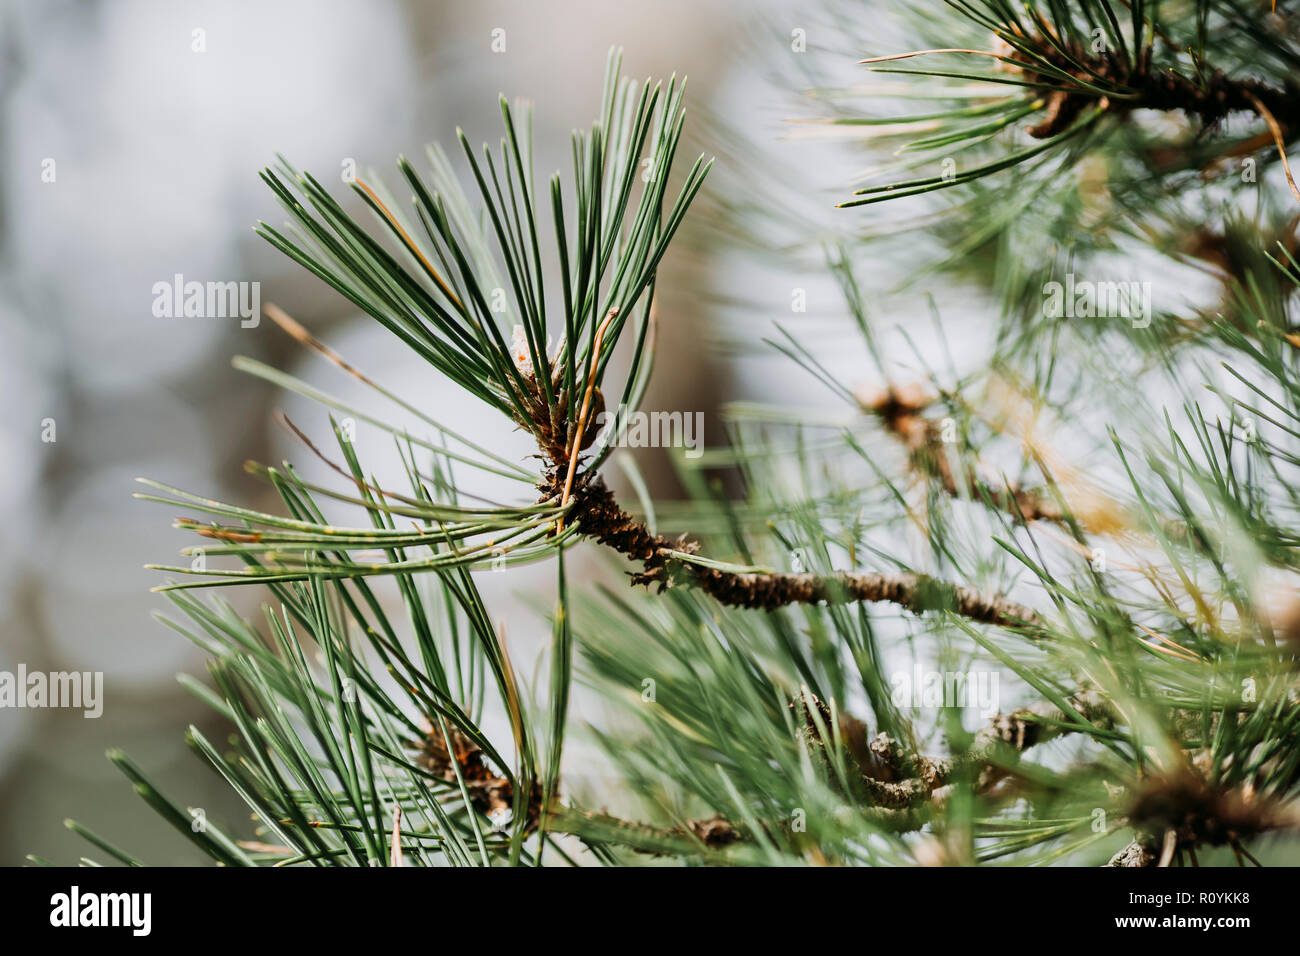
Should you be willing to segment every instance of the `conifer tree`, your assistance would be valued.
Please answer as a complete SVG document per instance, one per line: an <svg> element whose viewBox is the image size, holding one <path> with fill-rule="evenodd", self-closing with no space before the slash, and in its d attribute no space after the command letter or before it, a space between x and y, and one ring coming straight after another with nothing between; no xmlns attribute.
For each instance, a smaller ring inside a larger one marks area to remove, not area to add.
<svg viewBox="0 0 1300 956"><path fill-rule="evenodd" d="M537 457L514 461L457 430L449 415L393 393L275 308L267 312L280 328L421 428L398 425L257 361L237 359L238 369L322 404L332 433L291 422L304 456L328 461L337 480L316 484L287 464L248 466L278 492L283 507L267 513L149 481L143 496L183 510L204 562L161 565L174 628L210 654L209 680L185 683L234 728L229 745L189 728L189 745L244 800L255 820L244 833L204 824L122 752L109 756L161 818L222 865L781 864L1069 863L1126 866L1255 862L1300 822L1299 557L1300 333L1293 325L1299 192L1286 161L1300 131L1300 25L1286 8L1238 1L952 0L939 11L898 10L898 46L873 50L881 34L845 27L868 83L816 91L809 117L846 131L876 166L862 183L846 184L825 264L844 294L834 349L861 355L862 375L845 381L790 322L771 332L769 344L824 385L843 414L808 415L773 398L727 409L726 442L679 466L686 502L616 497L605 473L653 374L657 270L711 169L706 157L680 164L684 84L629 82L612 54L597 121L572 137L572 169L537 180L528 107L500 100L503 136L497 147L430 148L427 163L398 162L402 199L370 178L352 184L373 220L359 223L318 180L284 162L262 175L289 220L257 231L471 395L531 436ZM520 674L475 573L540 561L556 572L547 673ZM886 267L896 289L965 289L989 317L989 354L976 363L897 344L933 332L941 343L967 316L887 313L871 295ZM384 487L353 448L352 423L391 436L407 471L404 487ZM592 734L615 769L598 790L567 785L566 740ZM772 211L725 175L714 189L728 230ZM565 574L573 547L598 548L626 584L604 585ZM610 705L607 724L576 727L568 703L577 679ZM477 471L514 482L512 501L484 501L463 489ZM246 620L210 589L259 587L264 614ZM140 862L114 842L78 827L106 860Z"/></svg>

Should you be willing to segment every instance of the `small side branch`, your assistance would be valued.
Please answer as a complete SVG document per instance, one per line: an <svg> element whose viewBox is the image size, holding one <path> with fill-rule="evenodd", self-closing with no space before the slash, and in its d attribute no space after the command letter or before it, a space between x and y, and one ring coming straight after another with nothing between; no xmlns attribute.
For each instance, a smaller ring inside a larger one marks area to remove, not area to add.
<svg viewBox="0 0 1300 956"><path fill-rule="evenodd" d="M873 798L883 806L908 806L940 796L939 792L963 772L975 774L977 791L987 792L1010 773L1003 765L1033 747L1075 730L1084 730L1073 717L1052 703L1043 701L1010 713L998 714L978 733L966 753L951 757L931 757L913 753L896 739L880 733L868 745L872 760L864 766L864 779ZM1096 726L1107 729L1114 724L1113 712L1103 696L1095 691L1082 691L1069 701L1077 712Z"/></svg>
<svg viewBox="0 0 1300 956"><path fill-rule="evenodd" d="M1139 841L1132 841L1111 857L1106 866L1111 867L1124 867L1139 868L1152 866L1157 862L1158 856Z"/></svg>
<svg viewBox="0 0 1300 956"><path fill-rule="evenodd" d="M633 584L657 584L661 590L673 585L699 588L728 606L770 610L794 604L842 603L859 601L892 603L918 614L938 610L949 610L971 620L1031 632L1041 631L1042 622L1034 610L999 596L991 596L916 573L843 572L825 576L803 573L730 572L697 564L682 557L693 551L693 545L651 535L644 525L623 511L598 475L583 474L572 489L570 518L583 534L643 564L643 570L633 575ZM553 500L560 491L558 473L554 473L541 484L545 500Z"/></svg>
<svg viewBox="0 0 1300 956"><path fill-rule="evenodd" d="M981 790L1003 775L991 762L1009 752L1018 753L1074 729L1065 713L1051 704L1040 704L996 717L978 734L968 753L956 758L934 758L914 753L892 737L882 733L869 740L866 725L849 714L839 713L839 734L860 767L866 796L871 804L856 809L863 819L883 831L902 834L921 830L944 800L942 789L963 767L978 771ZM630 821L608 814L560 806L552 812L550 830L571 833L585 839L611 843L640 853L664 856L714 854L731 845L752 842L753 836L744 826L719 815L670 828ZM833 719L831 709L806 689L790 705L800 713L807 745L818 753L826 749L820 732ZM1110 711L1102 696L1087 690L1075 696L1070 703L1088 719L1106 727L1111 723ZM782 825L761 822L770 835Z"/></svg>
<svg viewBox="0 0 1300 956"><path fill-rule="evenodd" d="M753 844L753 836L742 826L719 815L708 818L688 821L682 826L664 827L624 819L607 813L567 807L554 810L547 828L552 832L569 833L585 841L607 843L650 856L701 856L707 861L711 858L721 859L724 850L737 844ZM898 809L872 807L859 810L864 820L884 831L896 833L914 832L922 828L930 818L925 808Z"/></svg>
<svg viewBox="0 0 1300 956"><path fill-rule="evenodd" d="M1123 116L1140 109L1176 112L1196 117L1206 126L1213 126L1233 112L1252 112L1262 117L1269 113L1277 125L1293 132L1300 126L1300 91L1291 81L1281 88L1253 78L1233 78L1217 70L1192 78L1154 65L1151 47L1144 48L1132 62L1112 51L1093 55L1075 43L1062 47L1058 40L1040 36L1031 39L1037 54L1057 70L1079 81L1072 87L1056 73L1043 69L1018 50L1006 59L1027 78L1047 86L1044 118L1027 132L1035 138L1048 139L1066 130L1089 103L1098 102L1110 113ZM1106 97L1099 89L1108 84L1115 88L1115 94Z"/></svg>
<svg viewBox="0 0 1300 956"><path fill-rule="evenodd" d="M1137 838L1113 856L1107 866L1136 867L1169 866L1177 854L1190 853L1201 847L1231 847L1235 853L1244 854L1243 843L1264 833L1286 830L1292 831L1300 827L1300 813L1294 804L1283 803L1249 785L1235 786L1207 779L1198 772L1187 770L1173 774L1151 777L1137 790L1127 815L1127 822L1137 834Z"/></svg>

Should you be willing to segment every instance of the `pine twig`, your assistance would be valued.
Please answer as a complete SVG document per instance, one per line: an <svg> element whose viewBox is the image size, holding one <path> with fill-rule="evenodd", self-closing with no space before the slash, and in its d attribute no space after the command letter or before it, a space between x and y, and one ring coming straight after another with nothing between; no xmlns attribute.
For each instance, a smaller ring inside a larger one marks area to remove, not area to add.
<svg viewBox="0 0 1300 956"><path fill-rule="evenodd" d="M840 713L839 732L862 771L862 781L873 804L857 810L876 827L894 833L914 832L924 826L942 801L939 792L960 768L978 768L983 790L992 782L993 759L1008 750L1019 753L1075 729L1064 712L1050 704L1039 704L996 717L978 734L970 750L959 758L936 758L915 754L884 732L868 741L865 724L850 715ZM686 822L683 826L664 828L585 810L562 808L553 811L552 829L621 845L641 853L666 856L713 851L753 839L743 826L720 815ZM804 735L811 747L824 751L826 744L809 711L816 709L822 728L831 722L831 709L806 689L790 706L803 709ZM1110 708L1099 694L1090 690L1076 695L1071 702L1086 718L1109 725Z"/></svg>
<svg viewBox="0 0 1300 956"><path fill-rule="evenodd" d="M657 584L661 591L674 584L700 589L727 606L769 610L794 604L862 602L890 602L916 613L946 609L974 621L999 625L1037 636L1042 631L1042 621L1034 610L999 596L988 596L968 587L957 586L917 573L842 572L825 576L808 573L732 572L696 564L688 560L693 545L650 534L643 524L623 511L599 476L584 472L572 488L570 518L583 534L643 564L643 570L632 576L633 584ZM559 495L558 472L551 472L540 486L544 501L554 500Z"/></svg>
<svg viewBox="0 0 1300 956"><path fill-rule="evenodd" d="M1267 105L1254 93L1247 90L1244 95L1265 122L1277 148L1288 184L1295 198L1300 201L1300 188L1298 188L1290 167L1285 146L1286 142L1284 132L1281 125Z"/></svg>
<svg viewBox="0 0 1300 956"><path fill-rule="evenodd" d="M1248 785L1227 785L1206 780L1200 773L1189 770L1150 778L1134 796L1128 815L1128 823L1138 834L1135 840L1115 854L1107 865L1131 867L1167 866L1176 853L1191 852L1202 846L1239 846L1241 841L1268 832L1300 829L1300 813L1294 805L1282 804Z"/></svg>

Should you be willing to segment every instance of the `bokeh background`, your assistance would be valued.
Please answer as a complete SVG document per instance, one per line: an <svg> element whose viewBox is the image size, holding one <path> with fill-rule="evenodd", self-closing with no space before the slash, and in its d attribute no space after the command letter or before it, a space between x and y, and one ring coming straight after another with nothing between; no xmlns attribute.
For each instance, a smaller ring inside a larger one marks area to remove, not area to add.
<svg viewBox="0 0 1300 956"><path fill-rule="evenodd" d="M142 0L0 0L0 516L0 669L103 671L105 711L98 721L62 710L0 710L0 865L19 865L27 852L71 864L86 848L61 822L73 816L154 864L198 861L191 846L161 825L104 757L107 747L122 747L176 798L241 833L246 812L183 744L183 728L195 720L215 732L203 707L175 683L177 672L203 673L200 653L151 617L166 607L146 562L174 562L185 537L170 528L170 510L131 498L138 474L229 500L265 503L265 489L243 475L242 461L304 456L272 422L276 407L318 430L321 416L230 368L233 354L251 355L314 381L329 374L267 322L243 329L236 319L159 319L151 313L152 285L181 272L187 279L261 282L261 302L276 302L389 387L482 441L511 441L503 424L464 403L390 336L252 234L256 219L283 220L256 172L279 153L328 182L349 161L391 176L397 153L420 156L427 141L450 142L458 125L474 140L497 137L497 92L535 100L539 172L568 166L568 131L594 116L608 47L622 44L629 76L689 74L689 136L707 149L710 117L724 117L752 149L795 150L783 200L815 231L843 171L823 144L802 145L787 133L793 87L772 80L797 55L835 59L805 12L786 0L659 0L651 5L569 0L495 2ZM818 385L789 363L751 348L771 324L762 307L731 326L737 289L789 315L792 287L806 288L810 334L843 312L823 270L758 264L714 244L692 217L660 276L661 353L649 406L712 411L720 401L758 396L821 402ZM482 584L525 659L536 637L528 591L552 578L524 571ZM674 493L670 471L649 452L642 466L657 494ZM794 29L810 30L806 53L791 50ZM240 592L230 598L252 612L257 596ZM492 52L493 30L504 30L505 51ZM725 152L713 180L729 174Z"/></svg>

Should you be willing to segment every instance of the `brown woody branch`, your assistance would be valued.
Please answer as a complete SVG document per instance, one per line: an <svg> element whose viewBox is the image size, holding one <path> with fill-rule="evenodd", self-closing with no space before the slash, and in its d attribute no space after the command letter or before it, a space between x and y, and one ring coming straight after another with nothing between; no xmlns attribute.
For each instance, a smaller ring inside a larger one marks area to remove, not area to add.
<svg viewBox="0 0 1300 956"><path fill-rule="evenodd" d="M857 763L870 805L857 809L866 822L893 833L915 832L926 824L941 801L940 791L963 767L977 770L981 790L1006 773L992 763L1071 730L1066 713L1049 705L1038 705L997 717L979 734L970 750L959 758L934 758L910 752L894 738L882 733L869 740L866 725L850 715L840 714L838 735ZM753 838L745 827L718 814L672 827L659 827L602 813L554 804L548 816L548 829L600 842L611 842L644 854L667 856L715 852ZM413 744L421 766L451 788L464 784L472 808L500 826L505 812L514 810L514 784L489 767L479 746L452 727L445 737L440 729L430 729L422 740ZM824 755L826 746L819 729L830 727L831 709L806 690L790 705L800 711L805 742ZM1108 710L1099 695L1084 692L1071 701L1088 720L1109 721ZM529 831L540 821L542 796L536 785L526 808ZM765 828L783 829L784 824L764 824ZM810 716L815 708L821 722Z"/></svg>
<svg viewBox="0 0 1300 956"><path fill-rule="evenodd" d="M680 557L693 551L696 546L683 540L673 542L664 537L652 535L643 524L623 511L599 476L586 471L576 480L570 496L572 507L568 518L582 533L643 564L642 570L632 576L633 584L657 584L660 590L677 585L701 589L725 605L769 610L793 604L839 603L860 601L893 603L916 613L946 609L974 621L999 625L1034 634L1040 633L1042 623L1036 612L1018 603L915 573L840 573L824 576L802 573L731 572L702 566ZM559 472L553 469L540 485L544 501L555 501L561 490Z"/></svg>
<svg viewBox="0 0 1300 956"><path fill-rule="evenodd" d="M556 811L548 825L552 830L580 835L594 841L613 843L651 856L667 856L716 851L746 839L746 835L734 824L719 815L708 818L688 821L682 826L662 827L631 821L606 813L566 807Z"/></svg>
<svg viewBox="0 0 1300 956"><path fill-rule="evenodd" d="M987 792L1011 773L1004 765L1030 748L1074 730L1083 730L1075 717L1050 702L1042 702L1005 714L998 714L976 734L969 749L957 757L931 757L917 754L884 732L865 742L865 725L847 714L840 717L840 735L859 764L868 794L878 806L893 808L910 807L939 796L939 792L963 772L975 775L979 792ZM1093 725L1105 729L1114 725L1113 712L1104 697L1095 691L1082 691L1068 701L1076 712ZM825 726L830 720L830 710L814 696L805 692L804 710L815 705ZM806 723L810 729L816 726L809 716ZM821 744L814 731L810 733Z"/></svg>
<svg viewBox="0 0 1300 956"><path fill-rule="evenodd" d="M959 758L933 758L913 753L883 732L870 739L865 723L845 713L839 716L838 736L859 766L871 805L856 809L869 823L888 832L903 833L919 831L930 819L942 796L938 793L963 767L978 770L981 789L1006 773L992 764L1076 728L1067 714L1051 705L1037 705L995 717L978 735L970 750ZM715 851L753 839L745 827L719 815L673 827L658 827L601 813L564 808L554 811L550 828L619 844L642 854L669 855ZM821 729L830 727L833 715L825 703L806 690L790 704L801 714L802 734L807 745L824 756L826 746ZM1110 709L1096 692L1082 692L1070 702L1086 718L1102 726L1110 726ZM781 825L768 823L764 829L781 829Z"/></svg>
<svg viewBox="0 0 1300 956"><path fill-rule="evenodd" d="M703 819L687 821L683 826L663 827L627 820L607 813L566 807L554 811L547 827L554 832L570 833L588 841L613 843L635 852L652 856L678 856L702 853L707 859L736 844L752 842L753 836L745 827L718 815ZM864 819L883 830L898 833L918 831L930 818L924 809L893 810L881 808L863 808L858 811ZM765 825L767 833L785 827Z"/></svg>
<svg viewBox="0 0 1300 956"><path fill-rule="evenodd" d="M649 855L667 856L719 851L730 845L751 839L745 828L720 815L691 821L677 827L661 827L627 820L602 812L588 811L553 803L546 824L551 832L570 833L593 842L610 842ZM503 826L514 808L515 784L489 767L480 748L457 729L449 728L446 736L436 727L410 746L418 751L418 762L423 768L452 789L464 784L470 807L486 817L496 826ZM926 813L903 808L867 808L862 812L877 825L900 833L921 828L926 820ZM541 786L535 784L526 809L528 832L536 829L542 812Z"/></svg>
<svg viewBox="0 0 1300 956"><path fill-rule="evenodd" d="M989 794L999 782L1015 774L1006 764L1027 749L1083 728L1072 715L1050 703L1044 702L993 718L963 755L939 758L917 754L885 733L869 738L865 724L850 715L840 713L837 737L857 761L870 805L857 810L875 826L898 834L921 829L947 798L946 788L960 772L976 774L976 791ZM1107 865L1115 867L1167 866L1178 853L1194 854L1199 846L1229 846L1241 857L1252 859L1241 844L1264 833L1300 828L1300 811L1246 787L1211 784L1200 774L1190 770L1178 774L1150 778L1131 799L1125 821L1139 836L1114 855ZM719 815L668 828L628 821L605 814L559 807L552 814L552 830L613 842L644 854L669 855L718 851L753 838L746 828ZM822 733L832 725L830 708L806 690L790 704L801 714L805 742L825 758L827 745ZM1086 689L1068 700L1073 709L1095 726L1105 729L1114 726L1115 713L1101 693ZM768 832L782 829L782 824L762 824Z"/></svg>
<svg viewBox="0 0 1300 956"><path fill-rule="evenodd" d="M516 395L529 409L530 421L519 421L532 432L546 465L539 487L542 502L569 505L565 520L577 526L581 533L641 563L642 570L632 575L633 584L657 584L660 591L677 584L702 590L727 606L769 610L796 604L863 602L890 602L916 613L947 609L976 622L1000 625L1038 637L1043 624L1034 610L999 596L986 596L974 590L915 573L840 573L824 576L802 573L750 572L726 571L683 559L695 551L696 545L651 534L644 524L623 511L599 475L590 469L577 474L576 461L597 435L581 414L581 423L568 421L569 395L560 395L554 416L543 397L542 388L531 368L520 368L530 393ZM589 392L597 407L603 408L603 398L591 380ZM559 385L559 369L551 369L551 383ZM584 399L583 413L591 411Z"/></svg>
<svg viewBox="0 0 1300 956"><path fill-rule="evenodd" d="M1004 766L1009 758L1079 727L1062 709L1045 702L994 717L962 756L937 758L914 753L884 732L868 740L865 724L848 714L839 715L839 736L862 770L861 780L871 804L857 811L873 825L897 834L920 830L946 798L945 788L962 771L976 774L976 791L987 794L998 782L1015 773ZM1150 778L1132 799L1125 820L1139 835L1114 855L1106 865L1113 867L1167 866L1177 853L1191 853L1203 846L1229 846L1239 854L1247 855L1241 843L1264 833L1300 827L1300 816L1295 809L1258 794L1250 787L1223 787L1190 770L1179 774ZM666 856L716 852L753 838L744 826L717 815L672 827L658 827L605 814L554 805L549 815L547 828L591 840L614 843L641 853ZM479 747L453 727L446 736L432 729L419 745L421 765L449 786L464 784L471 806L498 826L515 804L512 782L490 769ZM829 708L807 690L790 705L801 711L806 743L824 755L827 746L820 733L833 719ZM1103 697L1094 691L1084 691L1069 700L1080 716L1100 727L1113 726L1113 712ZM529 831L540 821L542 796L536 785L526 808Z"/></svg>
<svg viewBox="0 0 1300 956"><path fill-rule="evenodd" d="M1293 134L1300 126L1300 87L1290 80L1280 88L1254 78L1232 79L1219 70L1194 79L1152 65L1152 46L1144 48L1133 62L1111 51L1092 55L1079 45L1039 36L1034 41L1035 52L1047 63L1075 79L1094 87L1111 84L1122 92L1109 97L1080 85L1063 89L1061 76L1041 70L1020 51L1009 55L1025 78L1051 88L1046 95L1045 117L1027 131L1033 137L1046 139L1065 131L1088 105L1098 103L1107 113L1123 116L1141 108L1196 116L1205 126L1213 126L1233 112L1252 112L1264 119L1272 115L1277 126Z"/></svg>
<svg viewBox="0 0 1300 956"><path fill-rule="evenodd" d="M437 727L432 727L418 744L420 765L447 785L455 787L463 782L471 806L497 825L502 825L514 812L515 787L509 779L491 769L480 747L456 728L449 725L446 735ZM532 828L538 820L542 801L541 782L535 782L527 805L528 827Z"/></svg>
<svg viewBox="0 0 1300 956"><path fill-rule="evenodd" d="M1126 820L1138 836L1113 856L1107 865L1113 867L1137 867L1168 866L1178 854L1187 853L1194 856L1196 848L1229 846L1240 856L1247 853L1241 846L1245 841L1268 832L1300 827L1300 816L1293 806L1283 804L1254 790L1249 784L1228 786L1208 780L1202 775L1189 769L1179 773L1151 778L1134 795Z"/></svg>

